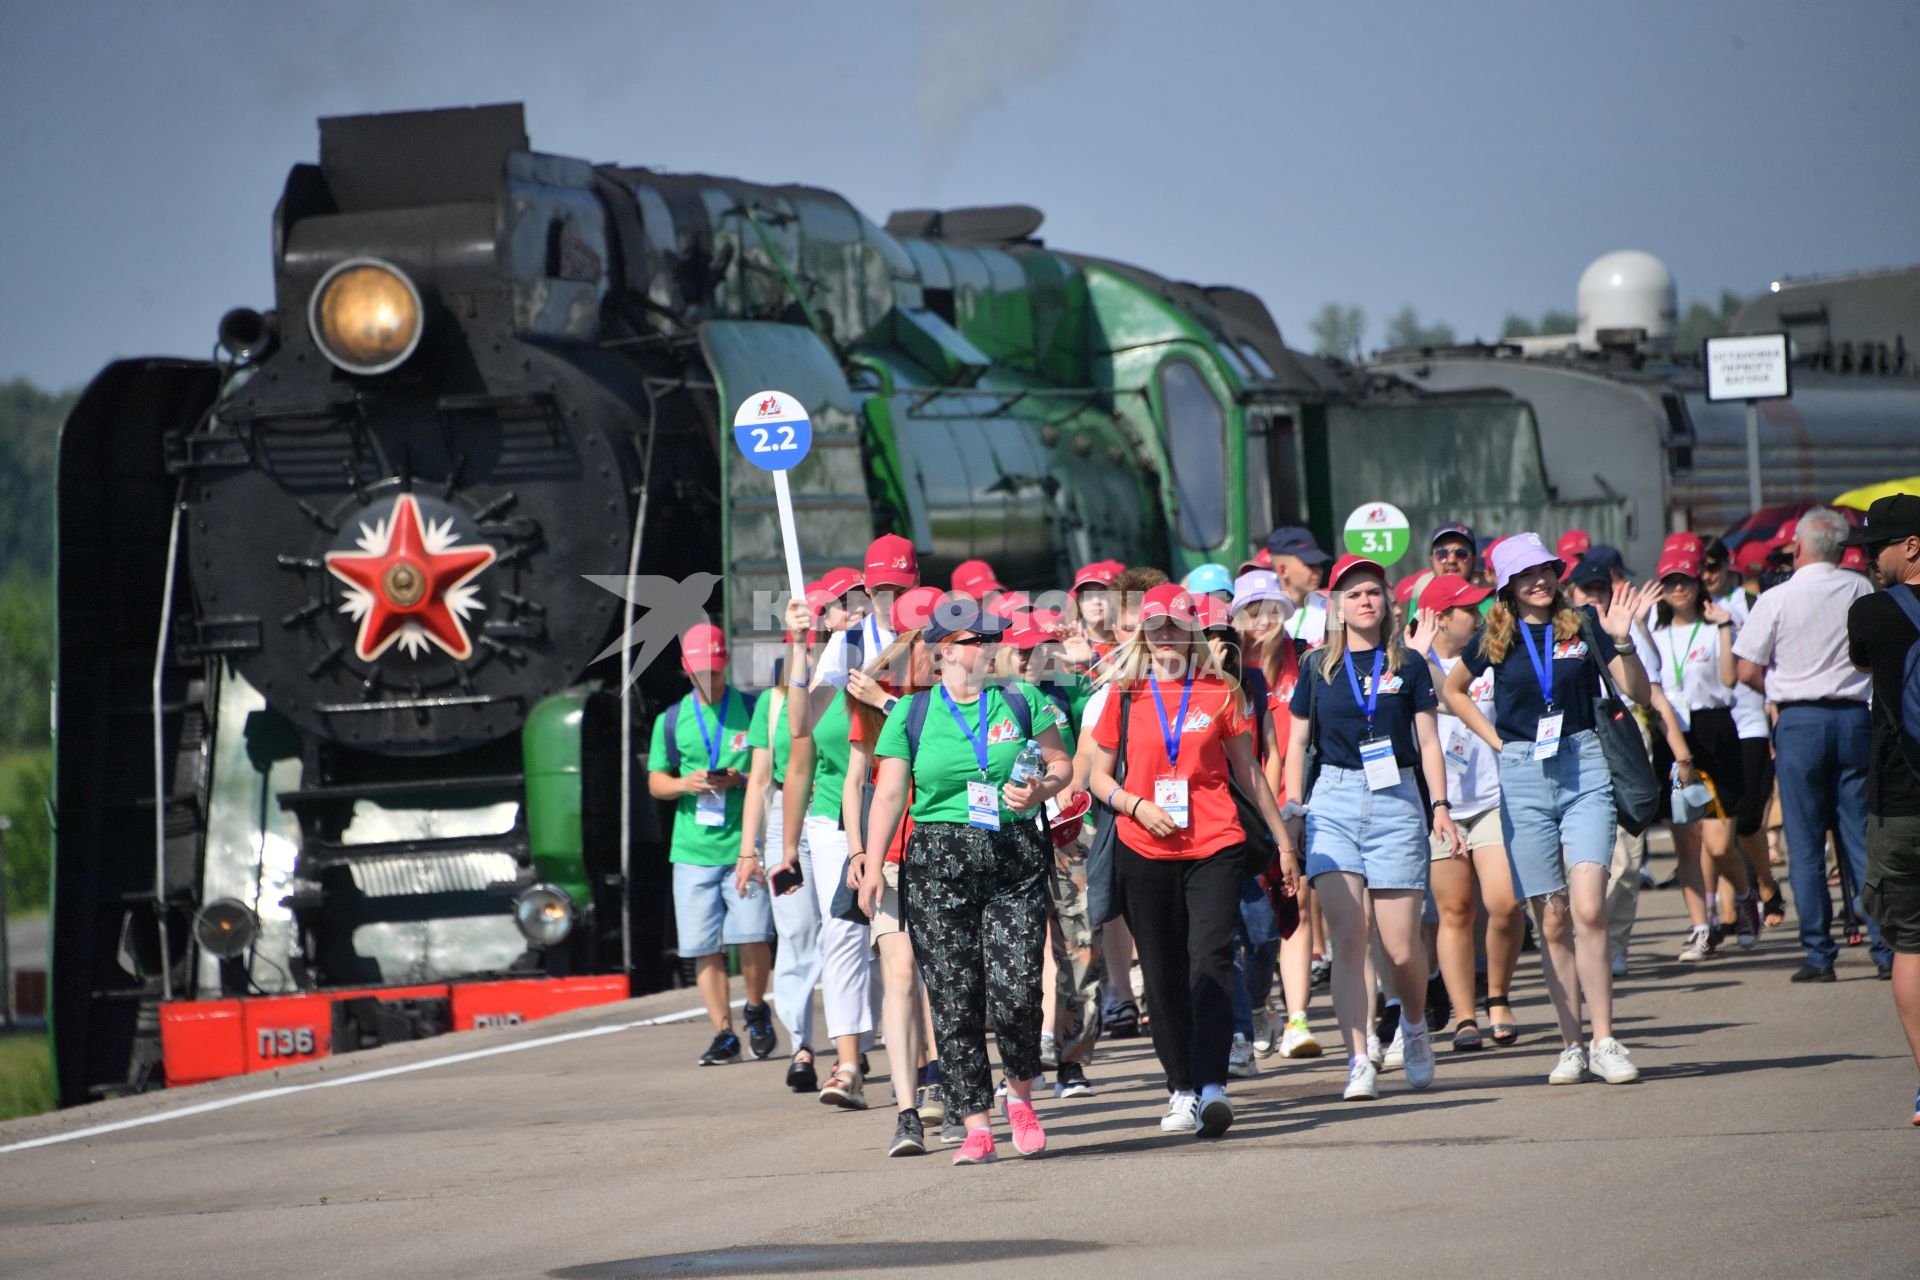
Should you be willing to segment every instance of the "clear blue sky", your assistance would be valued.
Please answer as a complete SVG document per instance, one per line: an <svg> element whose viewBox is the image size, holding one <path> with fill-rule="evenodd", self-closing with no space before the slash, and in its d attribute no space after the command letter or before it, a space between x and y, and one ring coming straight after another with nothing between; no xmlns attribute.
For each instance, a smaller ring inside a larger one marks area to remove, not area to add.
<svg viewBox="0 0 1920 1280"><path fill-rule="evenodd" d="M0 379L23 374L51 387L78 384L114 355L206 352L223 309L270 302L269 217L289 165L316 157L318 115L523 99L536 149L597 160L815 184L842 191L878 221L898 207L1024 201L1046 209L1048 242L1260 293L1295 346L1310 346L1306 321L1328 299L1360 303L1374 323L1405 303L1467 335L1495 335L1506 312L1570 308L1581 267L1608 249L1642 247L1670 263L1684 298L1764 288L1770 278L1920 262L1920 3L1309 4L1062 0L863 0L847 3L579 3L4 0L0 23Z"/></svg>

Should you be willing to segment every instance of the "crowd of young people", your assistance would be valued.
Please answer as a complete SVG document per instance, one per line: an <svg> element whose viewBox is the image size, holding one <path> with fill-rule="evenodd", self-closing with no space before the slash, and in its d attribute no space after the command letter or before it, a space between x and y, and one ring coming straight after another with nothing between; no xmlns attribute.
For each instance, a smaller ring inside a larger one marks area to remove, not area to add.
<svg viewBox="0 0 1920 1280"><path fill-rule="evenodd" d="M1513 1044L1520 1034L1509 996L1520 955L1536 936L1559 1037L1547 1083L1631 1082L1640 1072L1613 1029L1612 980L1626 971L1647 842L1620 826L1595 701L1606 687L1637 711L1645 746L1668 778L1677 875L1691 918L1678 958L1704 961L1731 935L1745 948L1785 916L1765 829L1773 791L1768 700L1736 660L1736 638L1757 599L1721 544L1681 533L1668 540L1652 580L1636 588L1618 552L1569 533L1551 550L1532 532L1485 542L1457 523L1434 531L1425 568L1398 581L1377 560L1328 556L1305 528L1281 529L1239 570L1204 564L1176 583L1158 569L1096 561L1040 601L1007 589L984 561L962 563L946 590L922 582L912 544L891 534L874 541L861 568L832 569L786 610L788 637L773 686L755 698L726 684L726 638L709 625L681 638L691 693L655 723L649 764L652 795L675 802L672 854L680 956L691 959L714 1033L703 1066L776 1053L775 1014L788 1035L787 1087L841 1109L868 1109L869 1052L883 1042L894 1117L890 1156L953 1146L955 1164L994 1161L996 1109L1018 1154L1048 1145L1036 1101L1050 1071L1056 1100L1090 1095L1100 1040L1149 1034L1168 1091L1161 1131L1218 1138L1235 1122L1228 1084L1259 1073L1258 1059L1322 1054L1310 1021L1314 991L1328 985L1350 1100L1378 1098L1384 1070L1423 1090L1437 1078L1436 1037L1457 1054ZM735 948L746 991L743 1050L728 1000L724 949ZM819 988L831 1068L815 1063L814 989Z"/></svg>

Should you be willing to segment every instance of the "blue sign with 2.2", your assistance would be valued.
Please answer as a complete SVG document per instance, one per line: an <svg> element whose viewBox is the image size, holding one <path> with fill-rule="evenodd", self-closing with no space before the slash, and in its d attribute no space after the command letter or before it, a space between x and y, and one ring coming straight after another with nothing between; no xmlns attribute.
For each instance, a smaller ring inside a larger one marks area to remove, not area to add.
<svg viewBox="0 0 1920 1280"><path fill-rule="evenodd" d="M736 442L746 460L762 470L777 472L790 469L805 458L811 446L811 425L809 416L799 402L786 393L770 390L761 392L743 401L735 415L733 427Z"/></svg>

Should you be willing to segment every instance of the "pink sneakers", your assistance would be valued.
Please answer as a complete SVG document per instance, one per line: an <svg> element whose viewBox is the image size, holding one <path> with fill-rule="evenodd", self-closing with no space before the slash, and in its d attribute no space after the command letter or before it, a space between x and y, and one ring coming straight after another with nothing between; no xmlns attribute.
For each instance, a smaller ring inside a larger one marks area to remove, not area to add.
<svg viewBox="0 0 1920 1280"><path fill-rule="evenodd" d="M1037 1154L1044 1150L1046 1145L1046 1136L1031 1104L1009 1095L1004 1102L1005 1113L1011 1130L1013 1144L1017 1152L1024 1156Z"/></svg>
<svg viewBox="0 0 1920 1280"><path fill-rule="evenodd" d="M997 1159L991 1127L968 1128L964 1144L954 1155L952 1163L956 1165L990 1163Z"/></svg>

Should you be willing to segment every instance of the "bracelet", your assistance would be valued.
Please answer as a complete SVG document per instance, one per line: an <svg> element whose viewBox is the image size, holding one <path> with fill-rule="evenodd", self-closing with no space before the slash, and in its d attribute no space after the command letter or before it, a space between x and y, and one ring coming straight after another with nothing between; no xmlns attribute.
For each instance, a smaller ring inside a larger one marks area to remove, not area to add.
<svg viewBox="0 0 1920 1280"><path fill-rule="evenodd" d="M1114 797L1120 792L1121 787L1116 784L1110 791L1104 803L1105 807L1112 811Z"/></svg>
<svg viewBox="0 0 1920 1280"><path fill-rule="evenodd" d="M1135 797L1133 806L1128 816L1137 820L1137 811L1143 801L1143 797Z"/></svg>
<svg viewBox="0 0 1920 1280"><path fill-rule="evenodd" d="M805 680L799 680L789 679L788 683L790 687L799 688L807 688L809 683Z"/></svg>
<svg viewBox="0 0 1920 1280"><path fill-rule="evenodd" d="M738 856L737 861L760 861L758 853L743 853Z"/></svg>
<svg viewBox="0 0 1920 1280"><path fill-rule="evenodd" d="M1445 798L1432 801L1427 808L1431 817L1440 806L1446 806L1451 811L1451 801Z"/></svg>

